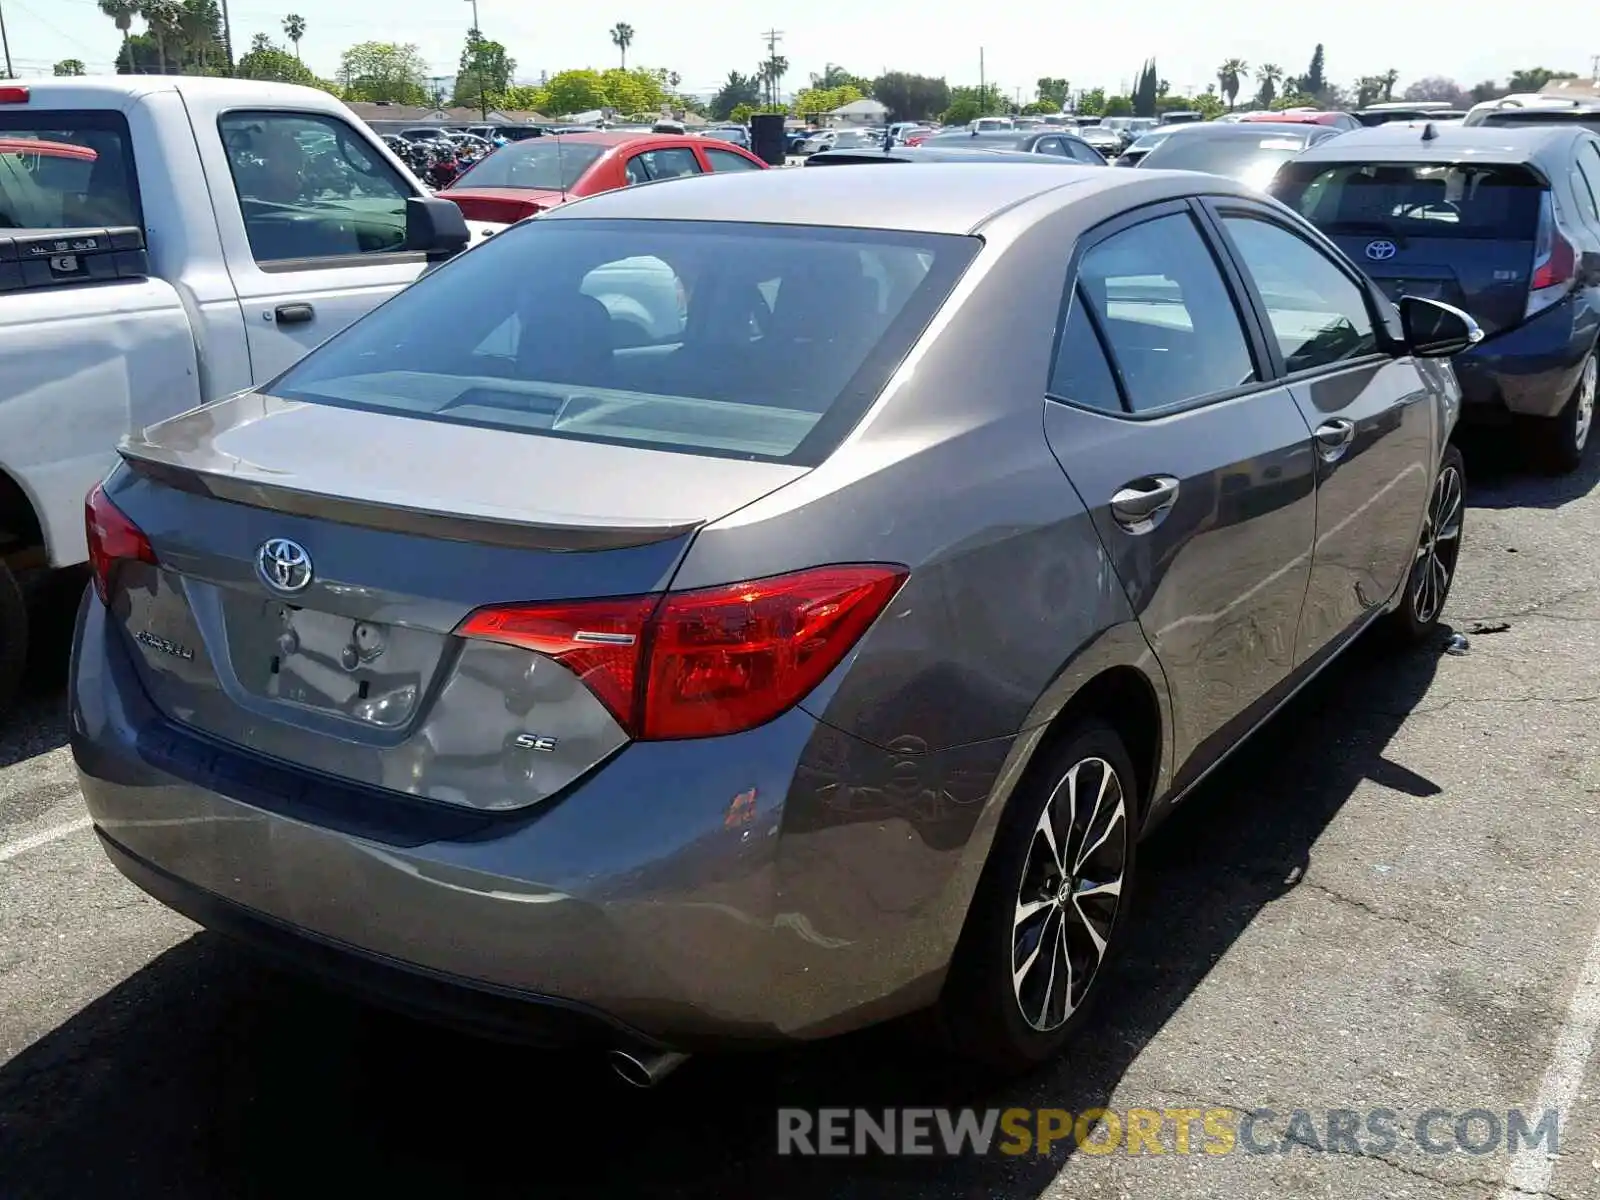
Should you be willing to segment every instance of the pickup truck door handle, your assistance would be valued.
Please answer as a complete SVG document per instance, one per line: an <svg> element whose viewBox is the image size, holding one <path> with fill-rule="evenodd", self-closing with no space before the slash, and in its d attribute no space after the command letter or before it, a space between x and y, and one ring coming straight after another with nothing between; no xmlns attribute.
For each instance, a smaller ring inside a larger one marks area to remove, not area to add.
<svg viewBox="0 0 1600 1200"><path fill-rule="evenodd" d="M277 306L274 312L274 318L278 324L302 324L311 322L314 318L315 312L313 306L308 303L288 303Z"/></svg>
<svg viewBox="0 0 1600 1200"><path fill-rule="evenodd" d="M1171 509L1178 498L1180 480L1169 476L1151 476L1132 481L1112 496L1110 506L1114 517L1123 528L1134 535L1150 532Z"/></svg>
<svg viewBox="0 0 1600 1200"><path fill-rule="evenodd" d="M1332 462L1342 457L1352 443L1355 432L1355 424L1347 419L1340 418L1331 420L1317 427L1314 435L1318 444L1320 456L1326 461Z"/></svg>

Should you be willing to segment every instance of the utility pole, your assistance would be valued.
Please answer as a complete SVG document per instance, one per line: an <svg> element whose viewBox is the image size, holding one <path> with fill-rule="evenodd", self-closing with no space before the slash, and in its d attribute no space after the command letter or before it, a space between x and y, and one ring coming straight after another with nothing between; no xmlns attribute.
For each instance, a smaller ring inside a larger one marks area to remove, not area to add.
<svg viewBox="0 0 1600 1200"><path fill-rule="evenodd" d="M776 62L776 47L778 42L782 40L784 33L775 29L770 29L762 35L768 44L768 60L766 73L768 84L768 105L777 105L777 81L773 68Z"/></svg>
<svg viewBox="0 0 1600 1200"><path fill-rule="evenodd" d="M1591 59L1591 80L1600 80L1600 55L1594 55Z"/></svg>
<svg viewBox="0 0 1600 1200"><path fill-rule="evenodd" d="M988 105L988 95L986 85L984 58L984 48L980 46L979 50L980 68L980 115L987 115Z"/></svg>
<svg viewBox="0 0 1600 1200"><path fill-rule="evenodd" d="M231 21L229 13L228 0L221 0L220 6L222 21L223 42L225 53L225 58L228 68L228 75L233 75L235 63L232 47L231 34Z"/></svg>
<svg viewBox="0 0 1600 1200"><path fill-rule="evenodd" d="M9 43L4 21L3 8L0 8L0 46L3 46L6 72L6 78L15 78L9 47Z"/></svg>

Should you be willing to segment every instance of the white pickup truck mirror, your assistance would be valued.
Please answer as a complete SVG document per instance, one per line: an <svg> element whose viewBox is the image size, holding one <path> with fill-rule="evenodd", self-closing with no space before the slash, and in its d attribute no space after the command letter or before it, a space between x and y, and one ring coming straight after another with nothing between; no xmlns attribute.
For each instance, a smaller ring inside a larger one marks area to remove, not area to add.
<svg viewBox="0 0 1600 1200"><path fill-rule="evenodd" d="M432 257L449 257L467 248L472 237L462 210L450 200L427 196L408 198L406 210L406 250L423 252Z"/></svg>

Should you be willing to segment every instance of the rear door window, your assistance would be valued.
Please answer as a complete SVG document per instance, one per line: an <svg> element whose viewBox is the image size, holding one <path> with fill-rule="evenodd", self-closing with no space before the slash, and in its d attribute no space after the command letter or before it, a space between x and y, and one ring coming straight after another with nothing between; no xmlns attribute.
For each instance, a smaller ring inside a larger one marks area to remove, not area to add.
<svg viewBox="0 0 1600 1200"><path fill-rule="evenodd" d="M44 230L143 226L128 127L122 113L56 111L49 114L7 113L0 117L0 228Z"/></svg>
<svg viewBox="0 0 1600 1200"><path fill-rule="evenodd" d="M686 147L674 147L643 152L630 161L630 168L635 162L641 166L649 179L655 180L679 177L702 173L702 169L692 150Z"/></svg>
<svg viewBox="0 0 1600 1200"><path fill-rule="evenodd" d="M723 222L556 220L533 221L496 235L493 254L467 254L429 274L310 355L273 385L274 392L293 399L547 436L806 465L822 461L869 405L950 292L980 243L965 236Z"/></svg>
<svg viewBox="0 0 1600 1200"><path fill-rule="evenodd" d="M1059 345L1049 393L1053 398L1105 412L1118 413L1124 411L1121 396L1113 373L1087 307L1087 301L1080 289L1075 289Z"/></svg>
<svg viewBox="0 0 1600 1200"><path fill-rule="evenodd" d="M760 166L744 156L730 151L713 148L704 148L704 153L713 172L725 172L759 170Z"/></svg>
<svg viewBox="0 0 1600 1200"><path fill-rule="evenodd" d="M1307 164L1290 164L1279 173L1272 193L1327 232L1437 238L1531 239L1537 227L1542 186L1534 175L1518 165L1461 163Z"/></svg>
<svg viewBox="0 0 1600 1200"><path fill-rule="evenodd" d="M1135 413L1154 411L1213 394L1233 391L1259 379L1236 306L1213 256L1189 213L1174 213L1121 230L1089 248L1080 262L1078 283L1100 322L1126 388L1128 403Z"/></svg>

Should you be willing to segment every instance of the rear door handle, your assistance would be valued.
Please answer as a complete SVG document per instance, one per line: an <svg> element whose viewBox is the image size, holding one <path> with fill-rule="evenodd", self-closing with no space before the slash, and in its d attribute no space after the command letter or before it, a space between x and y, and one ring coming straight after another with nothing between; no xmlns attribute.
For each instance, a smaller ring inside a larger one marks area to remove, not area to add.
<svg viewBox="0 0 1600 1200"><path fill-rule="evenodd" d="M1332 462L1343 456L1352 442L1355 434L1355 424L1349 420L1340 418L1328 421L1318 427L1314 435L1317 441L1320 453L1325 461Z"/></svg>
<svg viewBox="0 0 1600 1200"><path fill-rule="evenodd" d="M1179 480L1169 476L1151 476L1132 481L1112 496L1110 506L1114 517L1122 527L1131 533L1142 534L1153 530L1175 503L1179 493Z"/></svg>
<svg viewBox="0 0 1600 1200"><path fill-rule="evenodd" d="M277 306L274 312L275 321L279 324L302 324L311 322L315 315L314 307L308 303L287 303Z"/></svg>

